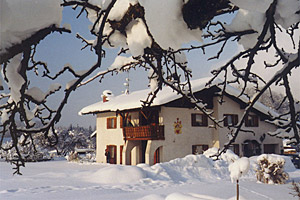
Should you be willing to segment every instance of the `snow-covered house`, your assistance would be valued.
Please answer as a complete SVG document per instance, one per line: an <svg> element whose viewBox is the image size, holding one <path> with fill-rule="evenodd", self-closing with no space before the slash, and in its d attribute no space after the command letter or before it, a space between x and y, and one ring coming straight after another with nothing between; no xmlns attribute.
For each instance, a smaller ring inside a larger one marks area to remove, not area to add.
<svg viewBox="0 0 300 200"><path fill-rule="evenodd" d="M110 163L123 164L130 164L134 165L140 163L154 164L158 162L164 162L179 157L183 157L188 154L193 154L201 153L211 147L222 147L228 140L228 126L236 123L242 115L247 102L249 101L246 96L239 96L240 91L230 86L226 86L226 93L224 97L225 102L221 106L218 102L221 89L215 84L206 88L205 83L210 79L205 78L192 81L192 86L195 96L201 97L209 110L213 111L213 116L218 119L225 118L223 128L217 127L212 129L213 122L206 117L201 111L194 109L194 105L189 102L168 87L164 87L158 94L150 108L142 108L141 100L146 100L149 93L150 89L138 91L114 97L105 102L101 101L84 108L78 113L82 115L89 114L97 114L97 133L96 152L97 162L106 162L105 149L108 148L111 156ZM253 130L254 134L241 132L232 148L235 153L241 156L249 156L264 153L280 153L282 149L282 140L268 136L267 132L276 130L275 125L264 121L272 110L261 104L257 103L249 115L244 127Z"/></svg>

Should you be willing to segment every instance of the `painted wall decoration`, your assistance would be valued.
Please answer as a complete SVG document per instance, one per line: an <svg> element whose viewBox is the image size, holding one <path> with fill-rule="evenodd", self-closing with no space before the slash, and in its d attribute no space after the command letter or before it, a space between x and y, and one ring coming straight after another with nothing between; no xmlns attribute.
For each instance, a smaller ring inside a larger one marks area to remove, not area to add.
<svg viewBox="0 0 300 200"><path fill-rule="evenodd" d="M174 125L174 133L177 134L181 134L182 132L182 125L180 120L179 119L178 117L176 122L175 120L173 127Z"/></svg>

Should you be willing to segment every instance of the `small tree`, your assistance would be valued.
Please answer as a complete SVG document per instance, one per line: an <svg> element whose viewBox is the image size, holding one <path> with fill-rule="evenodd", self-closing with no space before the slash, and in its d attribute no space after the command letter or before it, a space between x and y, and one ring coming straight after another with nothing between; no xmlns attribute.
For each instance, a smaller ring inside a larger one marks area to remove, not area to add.
<svg viewBox="0 0 300 200"><path fill-rule="evenodd" d="M285 160L281 157L280 156L263 154L257 158L258 166L256 170L256 174L257 180L263 183L272 184L285 184L285 182L289 179L289 175L284 171Z"/></svg>
<svg viewBox="0 0 300 200"><path fill-rule="evenodd" d="M27 162L33 162L46 160L50 160L52 158L51 157L47 148L48 147L47 142L42 135L42 133L37 133L39 134L34 135L32 140L28 141L24 143L24 137L20 138L23 139L18 142L19 153L24 157L24 161ZM13 161L19 158L15 148L11 148L13 147L13 142L12 140L7 142L3 145L3 149L0 149L0 153L1 157L7 161ZM35 142L36 140L37 144L33 144L33 139Z"/></svg>
<svg viewBox="0 0 300 200"><path fill-rule="evenodd" d="M247 174L249 170L250 164L250 162L248 158L244 157L241 158L234 161L229 165L229 169L230 173L231 181L234 182L236 181L237 200L239 200L239 180L241 176Z"/></svg>
<svg viewBox="0 0 300 200"><path fill-rule="evenodd" d="M64 128L55 129L57 130L56 132L58 136L58 142L56 146L54 147L56 150L58 155L66 156L72 152L75 152L75 148L83 148L94 149L95 147L95 139L89 137L91 132L88 130L81 127L78 127L71 130L69 129L67 130Z"/></svg>

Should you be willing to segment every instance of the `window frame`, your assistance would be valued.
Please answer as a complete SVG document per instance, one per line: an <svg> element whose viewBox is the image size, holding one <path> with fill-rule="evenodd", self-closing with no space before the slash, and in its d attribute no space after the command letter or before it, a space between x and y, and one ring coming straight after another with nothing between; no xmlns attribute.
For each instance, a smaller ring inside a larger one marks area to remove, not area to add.
<svg viewBox="0 0 300 200"><path fill-rule="evenodd" d="M207 144L195 144L197 145L192 145L192 154L196 155L199 154L204 154L202 153L209 149L209 145ZM201 151L199 152L197 152L198 148L198 146Z"/></svg>
<svg viewBox="0 0 300 200"><path fill-rule="evenodd" d="M192 113L191 116L191 126L194 127L207 127L208 125L208 118L205 114L201 113ZM199 121L197 121L197 116L201 116L202 117L201 122Z"/></svg>
<svg viewBox="0 0 300 200"><path fill-rule="evenodd" d="M116 129L117 127L117 117L108 117L107 120L107 129ZM112 121L115 121L113 125L112 122Z"/></svg>
<svg viewBox="0 0 300 200"><path fill-rule="evenodd" d="M120 155L120 164L123 164L122 160L123 158L123 153L122 155L123 151L124 145L120 145L120 153L119 151Z"/></svg>
<svg viewBox="0 0 300 200"><path fill-rule="evenodd" d="M238 124L239 118L238 120L238 115L236 114L225 114L223 115L224 117L224 127L234 126ZM229 124L228 121L228 117L231 117L232 121L232 124Z"/></svg>
<svg viewBox="0 0 300 200"><path fill-rule="evenodd" d="M245 120L245 127L259 127L259 123L258 116L254 114L248 114ZM252 119L249 119L250 116Z"/></svg>

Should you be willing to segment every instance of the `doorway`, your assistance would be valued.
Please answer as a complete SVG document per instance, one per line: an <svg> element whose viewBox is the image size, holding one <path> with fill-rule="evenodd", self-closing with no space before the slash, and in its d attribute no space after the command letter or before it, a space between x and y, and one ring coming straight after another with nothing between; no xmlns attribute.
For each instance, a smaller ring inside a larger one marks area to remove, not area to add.
<svg viewBox="0 0 300 200"><path fill-rule="evenodd" d="M160 163L161 161L162 147L163 146L159 147L158 147L154 153L154 163L152 164Z"/></svg>
<svg viewBox="0 0 300 200"><path fill-rule="evenodd" d="M141 148L142 151L141 152L141 163L145 163L145 156L147 144L147 140L142 140L141 143L142 150Z"/></svg>
<svg viewBox="0 0 300 200"><path fill-rule="evenodd" d="M117 146L115 145L107 145L107 148L110 154L110 158L109 163L112 164L116 164L116 159L117 161L116 154Z"/></svg>

